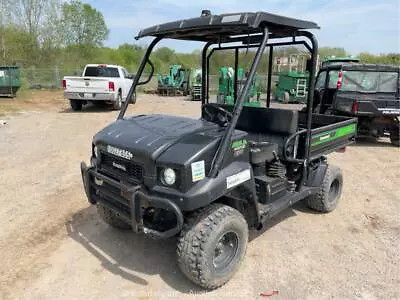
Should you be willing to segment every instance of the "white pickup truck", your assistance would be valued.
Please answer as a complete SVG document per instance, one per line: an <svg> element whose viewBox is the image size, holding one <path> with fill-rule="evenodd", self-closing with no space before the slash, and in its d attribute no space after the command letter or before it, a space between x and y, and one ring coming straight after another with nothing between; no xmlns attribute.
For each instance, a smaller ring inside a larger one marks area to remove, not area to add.
<svg viewBox="0 0 400 300"><path fill-rule="evenodd" d="M90 102L97 103L106 101L112 104L114 109L119 110L126 99L133 81L133 76L129 74L125 68L117 65L95 64L87 64L81 77L74 77L70 76L64 77L62 83L64 91L64 97L70 100L71 108L75 111L80 111L84 105ZM132 103L136 103L136 93L134 92L133 97L128 100Z"/></svg>

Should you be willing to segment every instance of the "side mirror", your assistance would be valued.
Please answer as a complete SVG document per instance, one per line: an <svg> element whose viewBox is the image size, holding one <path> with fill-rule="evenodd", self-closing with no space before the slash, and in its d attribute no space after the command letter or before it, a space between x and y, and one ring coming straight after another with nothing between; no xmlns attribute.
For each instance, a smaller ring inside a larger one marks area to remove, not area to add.
<svg viewBox="0 0 400 300"><path fill-rule="evenodd" d="M135 76L132 74L128 74L126 78L130 79L134 79Z"/></svg>

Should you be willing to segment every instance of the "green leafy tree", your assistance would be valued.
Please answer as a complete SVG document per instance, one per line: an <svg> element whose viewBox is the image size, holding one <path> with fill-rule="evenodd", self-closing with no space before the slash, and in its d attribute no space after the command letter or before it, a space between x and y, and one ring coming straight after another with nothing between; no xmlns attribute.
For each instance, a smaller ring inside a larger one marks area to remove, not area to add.
<svg viewBox="0 0 400 300"><path fill-rule="evenodd" d="M333 56L338 57L344 57L348 56L348 54L345 50L344 48L334 47L323 47L319 49L319 53L320 57L322 60L327 57Z"/></svg>
<svg viewBox="0 0 400 300"><path fill-rule="evenodd" d="M89 4L85 4L79 1L73 1L62 4L62 19L63 29L65 33L65 45L75 45L93 47L100 47L107 38L109 31L107 27L102 13L93 8Z"/></svg>

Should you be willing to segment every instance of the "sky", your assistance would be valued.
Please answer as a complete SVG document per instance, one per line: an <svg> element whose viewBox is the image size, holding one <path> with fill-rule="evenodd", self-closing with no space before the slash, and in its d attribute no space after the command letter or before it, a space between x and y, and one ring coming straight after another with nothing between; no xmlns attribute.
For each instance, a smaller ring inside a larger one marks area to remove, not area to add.
<svg viewBox="0 0 400 300"><path fill-rule="evenodd" d="M105 43L106 46L117 47L121 44L135 42L134 38L141 29L166 22L200 16L202 9L209 9L213 14L243 12L263 11L316 22L322 29L314 31L319 41L320 46L342 47L355 56L361 52L370 52L375 54L392 52L400 53L400 0L258 0L118 0L85 0L103 14L110 32L108 39ZM203 44L194 42L170 41L160 42L160 46L169 46L180 52L190 52L195 49L200 49ZM148 38L137 41L142 44L149 44Z"/></svg>

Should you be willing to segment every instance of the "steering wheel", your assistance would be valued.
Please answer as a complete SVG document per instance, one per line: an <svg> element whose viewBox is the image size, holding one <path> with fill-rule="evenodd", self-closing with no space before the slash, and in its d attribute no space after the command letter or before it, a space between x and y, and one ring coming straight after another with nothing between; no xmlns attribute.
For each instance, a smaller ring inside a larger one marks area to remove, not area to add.
<svg viewBox="0 0 400 300"><path fill-rule="evenodd" d="M227 122L232 120L233 116L233 114L229 111L223 107L217 104L213 103L208 103L203 106L203 109L205 113L209 116L211 122L217 122L221 124L222 125L226 125ZM211 108L216 111L213 113L207 109Z"/></svg>

